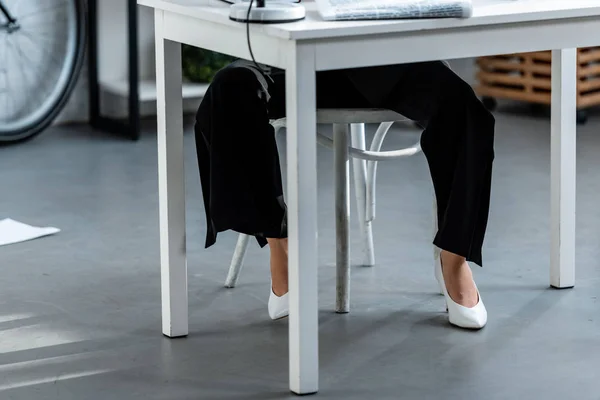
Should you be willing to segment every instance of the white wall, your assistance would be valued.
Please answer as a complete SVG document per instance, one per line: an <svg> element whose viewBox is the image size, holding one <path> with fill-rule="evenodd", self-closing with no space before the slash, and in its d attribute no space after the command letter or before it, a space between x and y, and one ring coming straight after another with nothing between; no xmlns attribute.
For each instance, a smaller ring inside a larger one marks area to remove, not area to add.
<svg viewBox="0 0 600 400"><path fill-rule="evenodd" d="M127 10L126 3L122 0L98 0L98 47L99 77L100 81L127 79L128 70L127 45ZM138 6L139 36L138 40L140 53L140 78L146 78L154 76L154 35L153 14L150 8ZM55 122L59 123L68 122L84 122L89 119L88 82L87 55L77 85L68 103Z"/></svg>
<svg viewBox="0 0 600 400"><path fill-rule="evenodd" d="M89 119L88 104L89 106L88 97L87 62L87 54L78 82L67 104L55 121L55 123L70 122L84 122Z"/></svg>

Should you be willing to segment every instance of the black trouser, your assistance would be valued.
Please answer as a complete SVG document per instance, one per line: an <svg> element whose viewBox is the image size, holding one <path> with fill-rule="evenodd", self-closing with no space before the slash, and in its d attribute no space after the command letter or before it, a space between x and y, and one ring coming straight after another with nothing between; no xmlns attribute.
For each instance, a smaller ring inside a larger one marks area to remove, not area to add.
<svg viewBox="0 0 600 400"><path fill-rule="evenodd" d="M376 103L361 92L347 71L330 71L317 74L317 108L359 108L382 107L391 109L426 126L420 142L428 162L437 200L439 229L433 243L440 248L465 257L470 261L482 265L481 252L488 218L493 158L494 118L482 105L469 85L439 61L392 67L396 78L392 89L381 86L386 96ZM268 121L285 115L285 80L283 74L275 74L269 84L270 102L259 94L261 86L254 72L244 68L226 68L217 74L197 112L196 141L208 224L207 247L216 241L216 233L229 229L256 236L263 245L265 237L281 238L287 236L285 208L278 154L273 131ZM361 69L358 76L369 76L369 69Z"/></svg>

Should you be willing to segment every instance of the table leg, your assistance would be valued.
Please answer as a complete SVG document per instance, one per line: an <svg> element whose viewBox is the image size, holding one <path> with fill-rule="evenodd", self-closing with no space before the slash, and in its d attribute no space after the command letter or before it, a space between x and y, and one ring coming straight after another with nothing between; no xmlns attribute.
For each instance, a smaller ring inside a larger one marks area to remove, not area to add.
<svg viewBox="0 0 600 400"><path fill-rule="evenodd" d="M155 10L157 109L158 163L160 235L162 318L163 334L170 337L186 336L188 332L188 293L186 255L184 171L183 152L182 79L181 64L181 44L164 39L163 31L163 11Z"/></svg>
<svg viewBox="0 0 600 400"><path fill-rule="evenodd" d="M575 240L576 198L576 110L577 88L577 49L572 49L552 50L552 103L551 126L551 267L550 272L551 286L557 288L569 288L574 286L575 276Z"/></svg>
<svg viewBox="0 0 600 400"><path fill-rule="evenodd" d="M317 250L317 208L316 101L315 52L314 45L302 45L290 42L289 58L290 62L286 72L288 196L289 270L289 288L290 304L289 327L289 342L290 390L297 394L308 394L318 392L318 263Z"/></svg>

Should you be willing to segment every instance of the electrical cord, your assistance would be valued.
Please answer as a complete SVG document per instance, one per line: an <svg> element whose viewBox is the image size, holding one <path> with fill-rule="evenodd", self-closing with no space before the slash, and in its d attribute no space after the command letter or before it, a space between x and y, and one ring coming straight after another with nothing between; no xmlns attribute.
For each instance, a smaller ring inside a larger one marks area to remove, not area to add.
<svg viewBox="0 0 600 400"><path fill-rule="evenodd" d="M254 1L255 0L250 0L250 1L246 18L246 32L248 48L252 61L258 70L262 72L271 82L274 82L268 71L265 71L257 62L254 56L251 43L250 36L250 15Z"/></svg>
<svg viewBox="0 0 600 400"><path fill-rule="evenodd" d="M253 53L250 36L250 16L253 4L254 4L254 0L250 0L248 9L246 17L246 32L248 49L250 54L251 59L256 68L264 74L267 78L273 82L273 78L270 75L269 71L267 71L257 62ZM235 4L234 0L220 0L220 1L230 5ZM302 0L294 0L293 3L300 3ZM257 0L259 3L260 5L260 0Z"/></svg>

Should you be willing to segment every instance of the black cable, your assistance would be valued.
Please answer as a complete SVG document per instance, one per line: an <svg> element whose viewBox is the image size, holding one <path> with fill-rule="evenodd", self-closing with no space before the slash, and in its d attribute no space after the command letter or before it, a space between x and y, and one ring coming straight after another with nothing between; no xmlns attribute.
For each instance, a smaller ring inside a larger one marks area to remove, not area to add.
<svg viewBox="0 0 600 400"><path fill-rule="evenodd" d="M252 49L250 37L250 15L252 7L254 0L250 0L250 1L246 18L246 28L247 42L249 51L252 61L258 70L260 71L266 76L273 82L273 80L268 72L263 69L257 62L254 56Z"/></svg>
<svg viewBox="0 0 600 400"><path fill-rule="evenodd" d="M250 0L248 10L246 17L246 32L248 48L252 61L256 68L260 71L272 81L273 80L268 71L265 70L259 65L254 56L251 44L250 35L250 16L254 0ZM219 0L228 4L235 4L234 0ZM302 0L293 0L293 3L300 3ZM257 0L260 6L261 1ZM262 2L264 8L264 0Z"/></svg>

